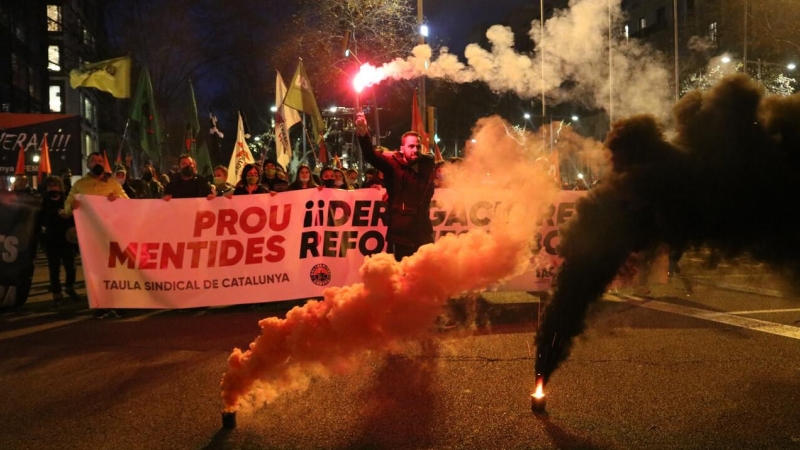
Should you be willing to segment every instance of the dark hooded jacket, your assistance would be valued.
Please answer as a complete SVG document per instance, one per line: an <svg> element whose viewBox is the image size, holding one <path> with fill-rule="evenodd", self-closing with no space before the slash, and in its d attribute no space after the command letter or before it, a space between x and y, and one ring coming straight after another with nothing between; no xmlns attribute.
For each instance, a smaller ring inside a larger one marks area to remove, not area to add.
<svg viewBox="0 0 800 450"><path fill-rule="evenodd" d="M435 162L433 156L420 153L414 164L409 164L401 152L391 152L375 153L369 134L358 138L365 160L384 174L384 185L387 191L389 213L388 217L387 242L395 244L418 246L433 242L433 229L430 217L430 205L434 190Z"/></svg>

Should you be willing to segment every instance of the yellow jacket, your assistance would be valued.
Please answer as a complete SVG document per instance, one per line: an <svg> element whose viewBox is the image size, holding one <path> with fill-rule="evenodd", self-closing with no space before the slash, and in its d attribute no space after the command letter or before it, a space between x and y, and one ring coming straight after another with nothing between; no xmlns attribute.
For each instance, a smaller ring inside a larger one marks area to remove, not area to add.
<svg viewBox="0 0 800 450"><path fill-rule="evenodd" d="M108 175L103 175L100 179L95 178L89 174L87 174L72 185L70 192L65 202L65 212L72 215L72 208L75 195L78 194L107 196L113 192L119 198L128 198L120 184Z"/></svg>

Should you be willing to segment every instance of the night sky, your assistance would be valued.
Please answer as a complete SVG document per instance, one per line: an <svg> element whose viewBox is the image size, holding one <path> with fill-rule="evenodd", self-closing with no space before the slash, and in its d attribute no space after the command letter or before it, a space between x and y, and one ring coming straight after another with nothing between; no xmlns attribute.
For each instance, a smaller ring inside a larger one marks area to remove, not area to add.
<svg viewBox="0 0 800 450"><path fill-rule="evenodd" d="M470 42L469 37L479 28L504 22L514 10L534 3L539 4L533 0L426 0L423 6L423 11L429 25L431 36L431 44L449 46L451 53L463 56L464 47Z"/></svg>

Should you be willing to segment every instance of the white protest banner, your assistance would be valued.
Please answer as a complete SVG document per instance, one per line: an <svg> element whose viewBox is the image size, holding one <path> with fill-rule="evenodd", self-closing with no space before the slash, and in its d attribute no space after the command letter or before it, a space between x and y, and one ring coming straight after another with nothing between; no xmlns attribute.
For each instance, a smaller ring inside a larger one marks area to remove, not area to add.
<svg viewBox="0 0 800 450"><path fill-rule="evenodd" d="M253 303L319 297L326 287L350 285L361 281L358 271L366 256L384 250L386 204L381 201L383 191L368 189L351 191L310 189L270 195L255 195L213 199L132 200L118 199L113 202L99 196L80 196L81 206L75 214L90 306L97 308L185 308ZM558 227L574 215L575 203L585 192L563 191L558 204L551 207L534 239L535 246L529 272L509 281L497 289L535 291L549 289L561 260L556 254ZM458 201L459 192L439 188L430 207L436 239L448 233L463 233L472 228L489 226L496 203L491 200L491 191L486 191L486 200L467 204Z"/></svg>
<svg viewBox="0 0 800 450"><path fill-rule="evenodd" d="M81 205L75 215L90 307L96 308L182 308L253 303L320 296L324 287L348 285L360 281L358 271L366 255L382 251L385 247L385 206L376 190L343 191L331 189L317 190L283 192L278 195L254 195L212 199L133 200L119 199L112 202L100 196L80 196Z"/></svg>

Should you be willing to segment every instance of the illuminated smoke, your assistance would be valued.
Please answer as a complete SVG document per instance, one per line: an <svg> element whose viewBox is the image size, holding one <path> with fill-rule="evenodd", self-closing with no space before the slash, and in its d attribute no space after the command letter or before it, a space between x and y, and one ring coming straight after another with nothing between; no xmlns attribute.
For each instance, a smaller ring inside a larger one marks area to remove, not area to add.
<svg viewBox="0 0 800 450"><path fill-rule="evenodd" d="M676 104L674 110L677 132L672 142L668 142L657 120L650 116L637 116L615 123L606 141L611 154L612 170L588 196L576 205L576 218L569 222L562 234L560 252L564 259L552 300L545 309L543 322L536 337L537 353L536 372L548 380L560 363L568 357L573 338L581 332L588 305L599 299L631 252L651 252L663 243L675 248L711 248L715 260L749 255L788 277L796 289L800 288L800 229L793 217L794 204L787 200L788 193L797 192L800 181L800 94L789 97L766 96L756 82L742 74L725 78L710 91L689 93Z"/></svg>
<svg viewBox="0 0 800 450"><path fill-rule="evenodd" d="M572 101L613 111L616 118L638 113L667 114L671 101L670 87L671 77L660 56L636 39L627 42L614 37L609 58L609 4L611 8L612 35L621 29L619 0L573 0L568 10L558 10L545 22L543 36L539 21L533 21L529 35L537 47L532 54L519 53L513 48L514 36L510 28L498 25L490 27L486 33L491 49L487 51L476 44L469 44L464 51L466 64L460 62L458 57L443 48L434 60L430 46L420 45L414 48L410 57L393 61L376 68L369 67L371 84L387 79L409 79L423 76L450 80L459 83L481 81L497 92L513 92L523 98L539 97L544 91L550 103Z"/></svg>
<svg viewBox="0 0 800 450"><path fill-rule="evenodd" d="M448 299L466 292L482 290L526 270L531 256L530 250L539 211L546 211L557 195L552 180L533 169L535 159L543 155L544 145L535 134L518 132L497 116L478 121L472 136L475 142L468 146L464 162L447 170L447 186L459 190L458 198L469 204L478 199L485 199L488 188L493 194L490 199L499 202L488 230L445 236L434 244L423 246L418 253L398 263L389 254L380 254L367 258L360 270L362 283L324 290L324 301L311 301L288 312L285 318L266 318L259 322L261 333L245 352L236 348L228 359L228 369L221 382L222 396L226 410L233 411L242 406L259 406L290 390L304 389L311 377L346 370L367 350L380 351L396 348L403 343L428 334Z"/></svg>

